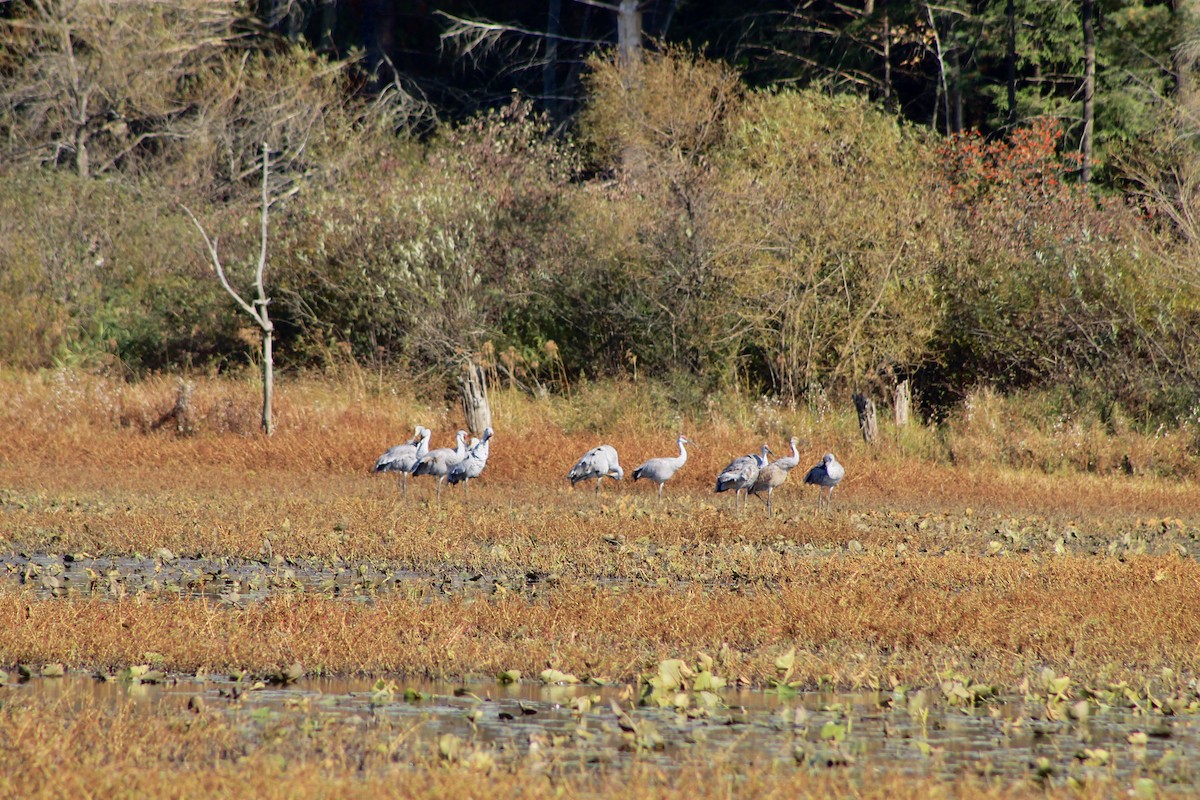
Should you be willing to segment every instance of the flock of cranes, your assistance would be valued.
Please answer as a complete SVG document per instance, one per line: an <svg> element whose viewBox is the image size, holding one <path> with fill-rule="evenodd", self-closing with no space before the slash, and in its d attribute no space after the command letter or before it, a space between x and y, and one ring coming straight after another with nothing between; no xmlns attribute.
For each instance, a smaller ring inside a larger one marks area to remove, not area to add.
<svg viewBox="0 0 1200 800"><path fill-rule="evenodd" d="M408 476L431 475L437 477L437 496L440 501L443 483L463 483L466 496L470 480L479 477L487 463L493 431L489 426L480 438L467 441L468 433L462 429L456 433L456 446L429 450L430 430L418 425L413 438L386 451L375 463L373 472L397 472L402 476L403 492L406 497ZM798 439L792 436L790 443L791 454L769 462L767 456L773 451L764 443L760 452L737 457L717 475L716 493L734 490L734 510L744 509L750 495L765 499L768 515L773 516L773 492L785 482L790 472L799 464ZM606 477L619 482L625 478L615 447L605 444L594 448L583 455L567 474L573 488L580 481L595 480L595 492L599 495L602 481ZM645 479L656 485L660 504L664 485L687 463L688 454L685 446L692 442L681 434L677 440L679 456L651 458L631 472L633 480ZM811 468L805 476L804 483L818 487L818 507L832 508L832 492L844 477L845 470L832 453L826 453L819 464Z"/></svg>

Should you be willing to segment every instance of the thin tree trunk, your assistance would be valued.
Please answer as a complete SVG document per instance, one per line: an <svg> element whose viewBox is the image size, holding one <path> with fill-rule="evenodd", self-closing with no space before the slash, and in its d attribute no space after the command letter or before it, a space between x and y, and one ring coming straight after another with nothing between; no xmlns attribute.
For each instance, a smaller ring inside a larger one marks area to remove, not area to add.
<svg viewBox="0 0 1200 800"><path fill-rule="evenodd" d="M254 282L257 297L251 302L247 302L230 283L217 251L216 241L210 238L199 221L186 206L182 206L203 238L219 280L224 289L234 300L258 325L263 335L262 353L263 387L262 429L267 436L273 434L273 324L269 317L268 308L270 301L265 290L264 277L268 248L268 234L270 199L269 192L269 146L263 142L262 149L261 241Z"/></svg>
<svg viewBox="0 0 1200 800"><path fill-rule="evenodd" d="M265 435L269 436L273 434L273 325L267 316L266 304L260 304L262 318L260 323L263 327L262 362L263 378L263 401L261 427Z"/></svg>
<svg viewBox="0 0 1200 800"><path fill-rule="evenodd" d="M890 23L888 11L885 6L882 12L882 37L883 59L883 100L885 105L889 102L892 92L892 80L890 59L891 55L890 48Z"/></svg>
<svg viewBox="0 0 1200 800"><path fill-rule="evenodd" d="M558 97L557 75L558 63L558 40L561 30L561 10L562 0L549 0L547 19L546 55L542 70L543 93L545 108L552 119L557 119Z"/></svg>
<svg viewBox="0 0 1200 800"><path fill-rule="evenodd" d="M1080 180L1084 183L1090 182L1092 173L1094 113L1095 73L1096 59L1094 22L1095 0L1082 0L1082 23L1084 47L1083 116L1083 128L1081 136L1081 163Z"/></svg>
<svg viewBox="0 0 1200 800"><path fill-rule="evenodd" d="M1007 0L1006 8L1007 38L1006 70L1008 102L1008 112L1006 124L1011 127L1017 122L1016 76L1016 21L1015 0Z"/></svg>
<svg viewBox="0 0 1200 800"><path fill-rule="evenodd" d="M628 66L640 60L642 45L642 17L639 0L620 0L618 8L618 47L622 62Z"/></svg>
<svg viewBox="0 0 1200 800"><path fill-rule="evenodd" d="M963 97L961 61L957 47L952 47L950 53L952 76L952 96L951 101L952 115L951 134L961 134L964 128L963 113Z"/></svg>

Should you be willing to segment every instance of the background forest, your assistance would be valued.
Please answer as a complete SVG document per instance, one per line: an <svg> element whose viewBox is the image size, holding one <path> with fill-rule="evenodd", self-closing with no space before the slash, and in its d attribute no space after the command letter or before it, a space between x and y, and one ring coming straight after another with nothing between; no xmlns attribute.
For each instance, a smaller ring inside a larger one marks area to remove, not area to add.
<svg viewBox="0 0 1200 800"><path fill-rule="evenodd" d="M9 0L0 3L0 362L15 368L77 366L137 377L161 371L238 369L254 358L257 337L220 287L185 204L215 237L235 285L248 287L257 257L262 143L270 145L272 212L266 277L283 369L330 369L349 362L416 379L438 396L461 359L480 358L510 385L538 394L604 378L660 379L677 403L699 405L718 389L813 403L861 390L885 400L897 381L910 378L923 413L938 419L981 388L1093 415L1111 427L1194 424L1200 387L1200 174L1196 61L1200 45L1190 3L1143 0L968 0L836 3L529 0L525 2L386 2L378 0Z"/></svg>

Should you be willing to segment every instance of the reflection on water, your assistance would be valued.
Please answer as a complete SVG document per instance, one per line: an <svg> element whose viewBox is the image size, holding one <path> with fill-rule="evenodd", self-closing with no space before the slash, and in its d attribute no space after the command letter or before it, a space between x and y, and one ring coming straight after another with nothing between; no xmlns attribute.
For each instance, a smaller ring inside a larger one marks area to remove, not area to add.
<svg viewBox="0 0 1200 800"><path fill-rule="evenodd" d="M630 707L628 687L546 686L529 681L508 685L485 681L465 685L421 680L397 682L381 693L374 681L337 678L309 678L284 687L257 688L223 677L174 677L163 684L135 684L71 675L61 679L38 678L0 689L0 697L36 696L66 704L134 704L154 713L183 713L190 698L200 695L208 712L233 715L251 725L322 720L367 724L380 719L411 726L415 739L435 745L444 734L454 734L502 759L520 759L539 746L553 746L560 759L585 765L641 758L668 768L698 754L746 765L787 764L809 769L843 768L868 774L893 773L950 778L964 774L1019 780L1042 774L1054 784L1073 777L1127 781L1138 775L1152 775L1158 784L1190 793L1199 785L1191 762L1200 751L1196 715L1142 717L1124 709L1097 708L1082 722L1044 720L1038 704L1007 698L983 708L964 709L935 704L917 710L890 707L888 693L803 693L786 697L766 691L722 691L723 704L709 710ZM616 701L626 716L619 718L611 702Z"/></svg>

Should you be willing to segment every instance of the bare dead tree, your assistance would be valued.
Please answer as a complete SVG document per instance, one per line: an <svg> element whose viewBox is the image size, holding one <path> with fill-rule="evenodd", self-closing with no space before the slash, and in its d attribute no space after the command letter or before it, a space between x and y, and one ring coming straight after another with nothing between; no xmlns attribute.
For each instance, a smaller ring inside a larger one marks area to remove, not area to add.
<svg viewBox="0 0 1200 800"><path fill-rule="evenodd" d="M267 253L268 233L268 218L271 201L268 191L270 147L264 142L262 148L261 240L260 251L255 274L254 286L257 297L251 302L247 302L230 283L218 254L218 241L210 237L190 209L183 207L204 240L212 260L215 271L224 289L254 321L262 332L262 361L263 401L261 427L264 433L269 436L273 433L273 417L272 413L273 395L273 324L269 317L268 308L270 301L265 292L264 277Z"/></svg>

